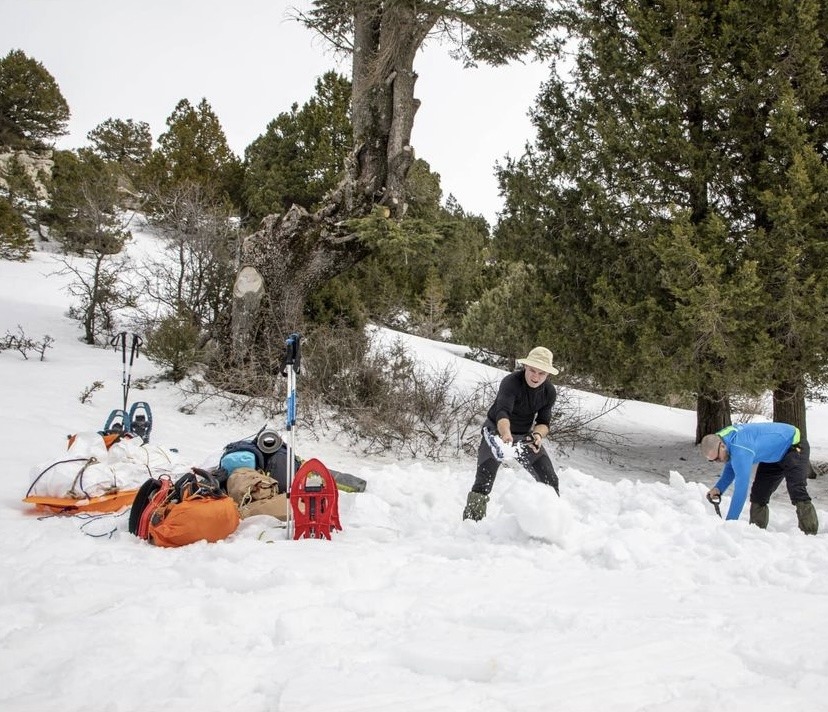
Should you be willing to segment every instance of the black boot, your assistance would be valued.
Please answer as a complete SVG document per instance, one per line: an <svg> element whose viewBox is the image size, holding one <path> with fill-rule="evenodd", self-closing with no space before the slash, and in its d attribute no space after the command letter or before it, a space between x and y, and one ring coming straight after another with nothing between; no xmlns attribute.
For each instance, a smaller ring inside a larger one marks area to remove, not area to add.
<svg viewBox="0 0 828 712"><path fill-rule="evenodd" d="M477 492L472 491L468 493L466 508L465 506L463 513L463 520L470 519L478 522L486 516L487 503L489 499L488 496Z"/></svg>
<svg viewBox="0 0 828 712"><path fill-rule="evenodd" d="M812 501L800 501L795 503L798 521L799 529L805 533L813 535L817 534L818 528L818 517Z"/></svg>
<svg viewBox="0 0 828 712"><path fill-rule="evenodd" d="M749 522L756 525L762 529L766 529L769 521L769 508L767 504L762 504L751 502L750 507L750 517Z"/></svg>

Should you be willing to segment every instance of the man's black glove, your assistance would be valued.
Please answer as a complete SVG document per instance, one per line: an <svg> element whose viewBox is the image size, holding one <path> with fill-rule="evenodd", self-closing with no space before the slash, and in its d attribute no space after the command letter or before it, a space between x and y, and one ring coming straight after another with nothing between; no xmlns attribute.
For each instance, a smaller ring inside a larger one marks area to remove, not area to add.
<svg viewBox="0 0 828 712"><path fill-rule="evenodd" d="M532 451L536 453L539 451L540 447L535 437L534 433L529 433L522 438L521 442L530 447Z"/></svg>

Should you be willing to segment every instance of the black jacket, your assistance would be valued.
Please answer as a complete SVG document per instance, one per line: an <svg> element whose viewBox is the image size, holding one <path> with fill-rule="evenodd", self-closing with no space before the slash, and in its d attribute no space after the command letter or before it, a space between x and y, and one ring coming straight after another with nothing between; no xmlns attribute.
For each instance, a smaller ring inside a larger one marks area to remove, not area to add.
<svg viewBox="0 0 828 712"><path fill-rule="evenodd" d="M487 414L487 418L496 425L498 420L508 417L512 434L522 435L530 432L534 422L548 426L551 421L551 412L557 397L556 389L549 379L536 388L532 388L527 384L523 368L506 376L501 382L496 399Z"/></svg>

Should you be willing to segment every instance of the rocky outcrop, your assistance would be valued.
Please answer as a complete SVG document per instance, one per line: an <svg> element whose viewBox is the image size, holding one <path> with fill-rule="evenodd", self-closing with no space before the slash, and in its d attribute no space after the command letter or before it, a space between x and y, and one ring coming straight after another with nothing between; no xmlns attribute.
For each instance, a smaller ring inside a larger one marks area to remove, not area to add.
<svg viewBox="0 0 828 712"><path fill-rule="evenodd" d="M17 151L0 147L0 189L8 191L8 184L5 178L12 168L15 162L20 166L33 183L38 199L46 200L49 196L47 187L43 181L44 176L50 177L54 166L53 155L51 150L36 153L28 151Z"/></svg>

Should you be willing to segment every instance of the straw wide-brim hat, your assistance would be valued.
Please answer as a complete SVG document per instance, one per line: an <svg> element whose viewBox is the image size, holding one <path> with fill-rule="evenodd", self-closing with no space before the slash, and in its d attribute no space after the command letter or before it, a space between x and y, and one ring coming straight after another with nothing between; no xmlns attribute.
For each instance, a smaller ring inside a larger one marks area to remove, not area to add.
<svg viewBox="0 0 828 712"><path fill-rule="evenodd" d="M536 347L530 351L526 358L518 359L518 363L525 366L529 366L547 373L554 375L558 374L559 370L553 366L553 354L549 349L542 347Z"/></svg>

